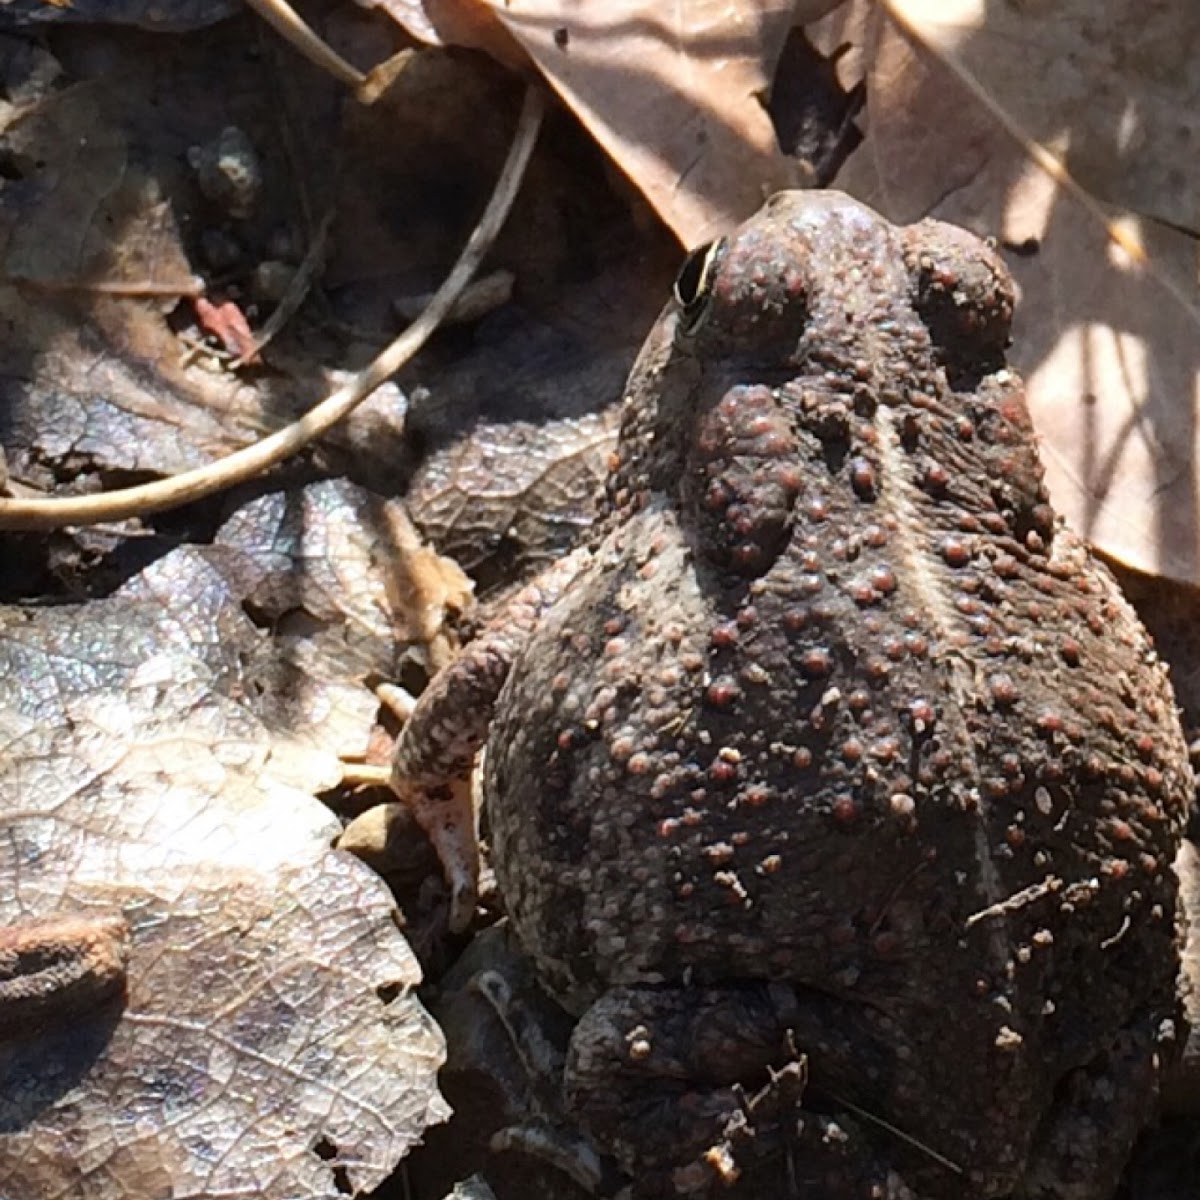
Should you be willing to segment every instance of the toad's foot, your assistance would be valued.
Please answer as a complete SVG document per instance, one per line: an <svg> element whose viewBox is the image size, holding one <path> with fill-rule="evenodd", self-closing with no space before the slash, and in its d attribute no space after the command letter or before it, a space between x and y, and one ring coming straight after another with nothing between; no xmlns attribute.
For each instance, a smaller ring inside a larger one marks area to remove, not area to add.
<svg viewBox="0 0 1200 1200"><path fill-rule="evenodd" d="M1053 1200L1075 1200L1113 1194L1145 1115L1156 1110L1161 1063L1174 1055L1168 1044L1178 1035L1174 1020L1164 1014L1172 1007L1168 1000L1162 1013L1141 1018L1117 1033L1093 1058L1065 1077L1058 1090L1060 1103L1041 1128L1027 1178L1025 1194Z"/></svg>
<svg viewBox="0 0 1200 1200"><path fill-rule="evenodd" d="M621 1181L589 1140L580 1133L541 1121L531 1121L506 1127L496 1132L489 1141L489 1149L494 1153L519 1152L542 1162L567 1176L591 1196L620 1198L627 1194L620 1186Z"/></svg>
<svg viewBox="0 0 1200 1200"><path fill-rule="evenodd" d="M471 778L452 778L440 784L421 785L397 776L394 770L389 784L399 799L412 813L434 846L451 890L449 927L452 932L461 932L468 927L474 914L478 893L479 861L475 807Z"/></svg>
<svg viewBox="0 0 1200 1200"><path fill-rule="evenodd" d="M706 988L636 986L612 989L584 1013L572 1037L565 1081L569 1111L601 1145L610 1148L633 1181L632 1194L640 1198L714 1195L803 1197L819 1195L830 1200L913 1200L914 1193L877 1153L873 1141L841 1106L821 1103L822 1112L807 1105L808 1061L802 1049L812 1018L789 985L750 983Z"/></svg>

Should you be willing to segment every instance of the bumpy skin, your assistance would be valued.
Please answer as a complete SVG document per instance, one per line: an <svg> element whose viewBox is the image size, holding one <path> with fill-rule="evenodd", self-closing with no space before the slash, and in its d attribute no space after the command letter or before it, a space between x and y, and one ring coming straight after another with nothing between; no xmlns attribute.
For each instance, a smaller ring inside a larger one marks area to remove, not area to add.
<svg viewBox="0 0 1200 1200"><path fill-rule="evenodd" d="M782 193L713 251L698 299L667 310L634 369L604 523L589 566L543 618L501 692L488 745L485 782L498 878L518 936L555 992L581 1016L567 1082L578 1117L634 1172L641 1193L703 1186L718 1173L698 1161L714 1145L744 1166L779 1155L761 1195L1099 1200L1109 1195L1179 1035L1174 855L1192 779L1166 673L1113 580L1050 510L1019 380L1004 364L1013 286L997 255L966 233L930 220L901 230L837 193ZM772 1104L770 1068L791 1063L792 1097ZM747 1116L733 1084L764 1092ZM731 1130L757 1125L747 1151Z"/></svg>

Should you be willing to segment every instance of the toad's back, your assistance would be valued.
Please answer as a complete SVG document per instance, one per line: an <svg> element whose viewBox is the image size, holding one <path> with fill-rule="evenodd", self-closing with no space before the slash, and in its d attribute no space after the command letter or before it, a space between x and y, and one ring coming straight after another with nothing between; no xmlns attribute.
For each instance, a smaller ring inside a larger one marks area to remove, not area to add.
<svg viewBox="0 0 1200 1200"><path fill-rule="evenodd" d="M1019 380L1003 364L1012 289L1000 260L973 238L932 221L898 231L853 201L785 195L695 266L699 294L665 316L633 373L606 524L589 570L551 612L515 665L489 745L487 788L501 884L520 936L564 997L581 1004L615 982L785 978L886 1011L944 1004L956 991L986 1000L988 1026L1021 1037L1088 1038L1087 1021L1117 1022L1143 991L1173 989L1173 852L1191 778L1166 676L1112 578L1055 519L1047 503Z"/></svg>

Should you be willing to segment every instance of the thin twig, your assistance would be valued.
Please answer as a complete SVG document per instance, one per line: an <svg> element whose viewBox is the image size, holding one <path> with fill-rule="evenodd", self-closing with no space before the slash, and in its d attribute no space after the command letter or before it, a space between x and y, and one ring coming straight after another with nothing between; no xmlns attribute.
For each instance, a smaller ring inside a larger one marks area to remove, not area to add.
<svg viewBox="0 0 1200 1200"><path fill-rule="evenodd" d="M391 766L352 762L342 760L342 774L340 782L343 786L361 788L372 787L387 788L391 775Z"/></svg>
<svg viewBox="0 0 1200 1200"><path fill-rule="evenodd" d="M984 919L1005 916L1045 897L1056 893L1062 889L1064 883L1061 878L1051 875L1041 881L1022 889L1004 900L993 904L968 916L963 927L969 929Z"/></svg>
<svg viewBox="0 0 1200 1200"><path fill-rule="evenodd" d="M411 358L432 334L454 304L499 232L518 190L539 129L544 107L544 95L533 85L526 92L518 127L502 172L485 211L457 262L420 317L387 347L370 365L292 424L257 442L196 470L135 487L91 495L28 499L0 498L0 530L38 530L119 521L173 508L205 497L256 476L300 450L339 422Z"/></svg>
<svg viewBox="0 0 1200 1200"><path fill-rule="evenodd" d="M288 286L284 295L271 315L257 335L252 349L238 357L232 364L231 369L236 370L255 359L283 328L303 303L308 294L315 276L324 259L334 213L331 209L321 223L314 240Z"/></svg>
<svg viewBox="0 0 1200 1200"><path fill-rule="evenodd" d="M34 289L47 292L74 292L137 298L144 297L159 297L174 298L203 296L205 289L205 282L197 276L189 282L162 282L146 279L139 280L101 279L65 279L59 280L30 278L17 275L4 275L3 279L25 289Z"/></svg>
<svg viewBox="0 0 1200 1200"><path fill-rule="evenodd" d="M247 0L247 4L278 31L280 35L305 57L343 82L357 89L367 82L367 76L343 59L309 27L285 0Z"/></svg>
<svg viewBox="0 0 1200 1200"><path fill-rule="evenodd" d="M888 1121L840 1096L831 1092L830 1096L838 1103L860 1118L881 1128L925 1155L953 1173L961 1176L965 1174L963 1167Z"/></svg>

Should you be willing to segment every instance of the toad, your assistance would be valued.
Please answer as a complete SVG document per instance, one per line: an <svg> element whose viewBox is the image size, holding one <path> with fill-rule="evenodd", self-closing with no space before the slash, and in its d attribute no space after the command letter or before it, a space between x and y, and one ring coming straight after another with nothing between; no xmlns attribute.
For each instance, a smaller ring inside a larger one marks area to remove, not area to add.
<svg viewBox="0 0 1200 1200"><path fill-rule="evenodd" d="M484 793L498 883L515 932L548 988L576 1015L564 1091L574 1120L631 1175L636 1196L754 1187L751 1196L1101 1199L1109 1196L1181 1037L1174 858L1193 781L1166 671L1109 572L1052 512L1019 379L1005 361L1015 289L996 251L964 231L930 219L899 229L844 194L782 192L732 234L692 254L633 371L601 516L590 544L537 580L425 693L398 743L393 784L435 834L465 913L472 897L471 817L464 783L450 784L485 743Z"/></svg>

